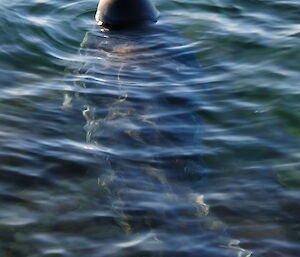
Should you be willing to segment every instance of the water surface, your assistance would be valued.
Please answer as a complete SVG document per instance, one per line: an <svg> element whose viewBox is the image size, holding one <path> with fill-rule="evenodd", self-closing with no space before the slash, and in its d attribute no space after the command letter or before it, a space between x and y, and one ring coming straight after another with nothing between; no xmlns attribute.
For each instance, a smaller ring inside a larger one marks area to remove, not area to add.
<svg viewBox="0 0 300 257"><path fill-rule="evenodd" d="M93 24L97 1L67 1L45 0L11 1L3 0L0 6L0 217L0 255L5 257L32 256L98 256L267 256L294 257L300 255L300 232L299 111L298 65L299 61L300 5L297 1L254 0L248 1L199 0L177 1L155 0L162 17L156 26L144 30L121 32L102 32Z"/></svg>

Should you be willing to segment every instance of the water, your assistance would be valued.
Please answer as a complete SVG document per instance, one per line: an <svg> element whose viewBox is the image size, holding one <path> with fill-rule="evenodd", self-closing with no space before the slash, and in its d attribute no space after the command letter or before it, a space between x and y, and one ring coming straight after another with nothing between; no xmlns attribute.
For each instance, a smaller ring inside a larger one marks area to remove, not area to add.
<svg viewBox="0 0 300 257"><path fill-rule="evenodd" d="M98 256L251 256L300 257L300 200L299 145L300 129L298 76L300 21L300 4L296 0L277 1L273 0L229 1L218 0L154 1L161 14L160 22L150 30L102 33L94 26L94 15L98 1L69 1L45 0L11 1L3 0L0 6L0 146L0 255L5 257L42 256Z"/></svg>

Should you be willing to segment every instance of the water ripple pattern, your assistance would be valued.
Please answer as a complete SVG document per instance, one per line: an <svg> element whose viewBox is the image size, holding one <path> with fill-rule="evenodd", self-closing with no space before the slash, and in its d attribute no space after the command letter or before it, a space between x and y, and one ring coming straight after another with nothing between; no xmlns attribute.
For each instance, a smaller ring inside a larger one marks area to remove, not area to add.
<svg viewBox="0 0 300 257"><path fill-rule="evenodd" d="M0 257L131 257L135 256L154 257L293 257L300 256L300 173L299 146L300 140L299 67L300 3L295 0L153 0L160 12L160 21L144 30L114 31L101 31L94 22L97 0L78 1L62 0L1 0L0 8Z"/></svg>

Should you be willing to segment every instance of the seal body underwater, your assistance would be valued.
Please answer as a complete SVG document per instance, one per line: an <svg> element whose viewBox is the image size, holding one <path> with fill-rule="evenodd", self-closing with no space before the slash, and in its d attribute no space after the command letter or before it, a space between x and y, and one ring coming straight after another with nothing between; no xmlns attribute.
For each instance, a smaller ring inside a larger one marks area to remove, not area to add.
<svg viewBox="0 0 300 257"><path fill-rule="evenodd" d="M98 177L98 184L107 194L107 198L119 219L119 224L127 234L144 233L148 231L158 248L168 256L200 256L194 254L194 250L185 249L183 245L181 250L171 253L163 247L172 241L167 235L182 230L191 233L200 233L204 231L204 220L208 221L209 207L204 201L199 186L205 172L205 166L201 159L201 135L203 131L203 125L197 111L200 105L206 103L201 93L201 85L196 81L202 71L193 51L178 33L171 28L157 24L158 12L149 0L100 0L96 16L97 26L86 34L81 46L82 63L75 73L78 98L84 107L83 114L86 120L85 130L87 142L95 146L103 153L99 165L101 172ZM201 256L229 256L222 253L217 253L203 251ZM246 256L239 247L232 256ZM166 231L158 235L154 231ZM227 245L223 241L219 244Z"/></svg>

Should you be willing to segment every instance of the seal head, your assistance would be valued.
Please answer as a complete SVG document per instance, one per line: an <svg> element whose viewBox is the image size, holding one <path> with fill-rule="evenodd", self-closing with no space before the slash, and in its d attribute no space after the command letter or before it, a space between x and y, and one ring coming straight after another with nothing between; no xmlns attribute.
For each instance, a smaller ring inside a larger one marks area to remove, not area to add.
<svg viewBox="0 0 300 257"><path fill-rule="evenodd" d="M157 22L159 14L157 10L154 6L150 0L100 0L95 19L96 17L97 24L109 28L124 28L138 26L143 25L149 23L153 23Z"/></svg>

